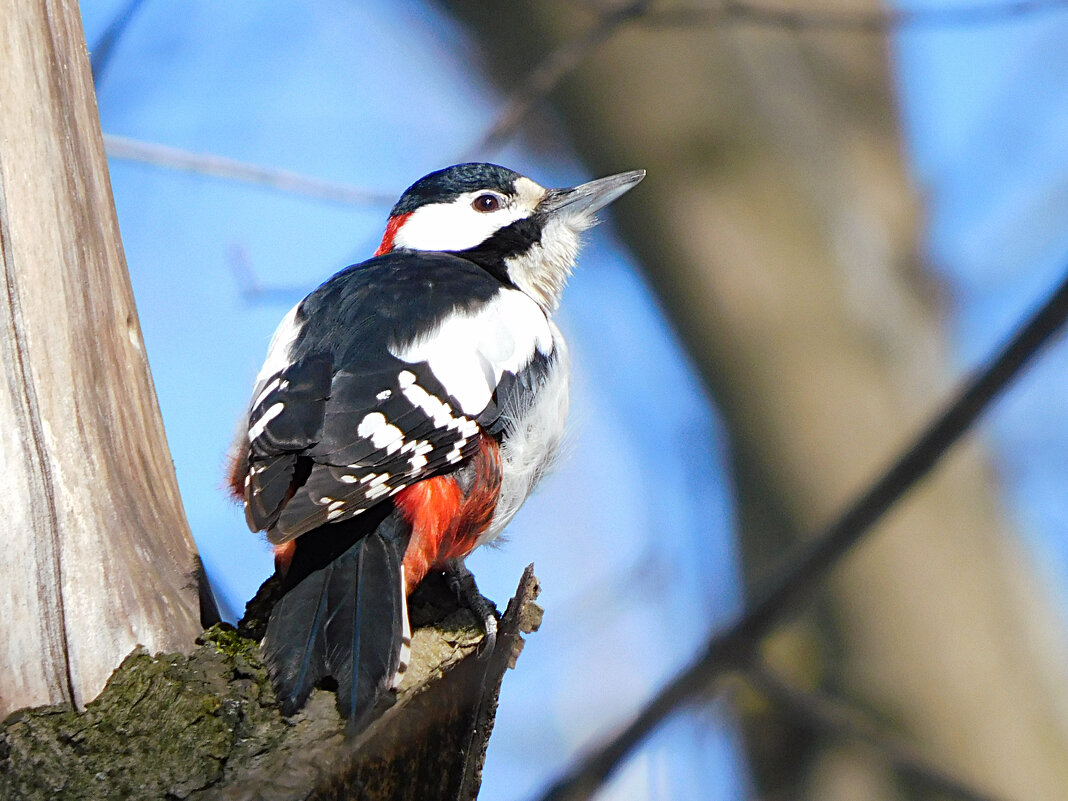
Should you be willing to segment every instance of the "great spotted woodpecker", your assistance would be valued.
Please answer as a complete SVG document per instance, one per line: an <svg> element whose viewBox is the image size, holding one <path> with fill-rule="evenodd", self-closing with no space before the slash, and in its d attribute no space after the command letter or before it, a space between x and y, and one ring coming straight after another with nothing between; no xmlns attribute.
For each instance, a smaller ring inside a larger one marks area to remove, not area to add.
<svg viewBox="0 0 1068 801"><path fill-rule="evenodd" d="M270 616L262 649L284 714L300 709L313 687L329 676L337 682L339 708L353 730L363 727L377 701L397 683L406 666L409 637L406 597L431 570L458 569L471 550L499 535L545 472L560 444L568 409L569 358L566 344L552 317L578 252L579 234L595 222L594 214L642 180L644 171L625 172L568 189L547 189L507 168L471 162L431 173L408 188L393 208L380 246L372 259L342 270L296 305L280 323L255 384L247 418L234 448L231 487L243 502L249 529L265 532L274 545L285 592Z"/></svg>

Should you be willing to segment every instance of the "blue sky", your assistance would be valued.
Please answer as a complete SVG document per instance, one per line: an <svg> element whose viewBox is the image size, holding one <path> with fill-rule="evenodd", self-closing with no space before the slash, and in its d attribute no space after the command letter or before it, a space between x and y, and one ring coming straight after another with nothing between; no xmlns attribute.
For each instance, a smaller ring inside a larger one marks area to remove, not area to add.
<svg viewBox="0 0 1068 801"><path fill-rule="evenodd" d="M543 583L547 622L523 653L521 669L509 675L487 766L485 798L524 799L585 743L620 720L683 661L710 626L737 610L740 598L723 439L714 410L641 277L606 225L596 231L565 298L561 324L572 343L576 367L571 452L510 527L508 542L469 561L485 593L503 604L524 566L533 560ZM489 125L498 99L472 68L463 31L420 3L352 2L145 2L116 50L98 89L104 131L397 194L420 175L457 160ZM369 256L380 238L387 207L347 207L128 162L111 161L112 179L135 294L178 477L193 533L223 602L236 614L271 569L269 551L221 491L226 450L275 325L290 305L339 268ZM956 355L962 369L985 354L1060 273L1068 248L1068 13L961 32L915 31L896 37L894 49L908 153L928 214L927 244L933 266L948 284ZM1011 507L1062 600L1068 581L1068 492L1066 349L1061 344L1009 396L983 430L998 449ZM728 723L681 717L658 734L614 781L605 798L744 798L747 785ZM549 185L569 185L591 177L565 152L550 161L512 147L492 158ZM86 37L91 44L126 0L84 1ZM243 298L232 268L238 258L274 291L260 303ZM619 646L633 626L664 634L637 654Z"/></svg>

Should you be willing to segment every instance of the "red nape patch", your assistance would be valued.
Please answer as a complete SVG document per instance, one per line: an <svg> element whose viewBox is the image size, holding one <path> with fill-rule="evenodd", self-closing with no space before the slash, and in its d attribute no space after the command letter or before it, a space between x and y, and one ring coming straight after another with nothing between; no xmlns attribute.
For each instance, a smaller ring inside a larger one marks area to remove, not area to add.
<svg viewBox="0 0 1068 801"><path fill-rule="evenodd" d="M374 254L374 256L379 256L390 252L393 248L396 235L399 230L410 217L412 213L411 212L390 217L383 238L379 247Z"/></svg>

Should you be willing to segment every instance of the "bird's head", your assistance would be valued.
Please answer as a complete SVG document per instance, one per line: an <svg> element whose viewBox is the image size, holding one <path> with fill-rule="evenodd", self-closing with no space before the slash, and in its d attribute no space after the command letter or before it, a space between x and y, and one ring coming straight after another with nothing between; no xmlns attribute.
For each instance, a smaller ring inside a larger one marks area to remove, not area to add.
<svg viewBox="0 0 1068 801"><path fill-rule="evenodd" d="M642 170L621 173L565 189L548 189L509 169L487 163L466 163L445 168L423 177L405 191L392 210L377 256L399 249L454 252L472 260L503 281L514 286L536 300L547 313L555 309L578 252L579 234L597 222L595 213L625 193L645 177Z"/></svg>

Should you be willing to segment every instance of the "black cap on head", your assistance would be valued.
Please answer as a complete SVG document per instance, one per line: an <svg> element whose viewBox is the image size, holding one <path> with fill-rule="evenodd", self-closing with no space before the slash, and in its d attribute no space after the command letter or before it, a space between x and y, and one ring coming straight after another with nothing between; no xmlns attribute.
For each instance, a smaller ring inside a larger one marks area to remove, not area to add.
<svg viewBox="0 0 1068 801"><path fill-rule="evenodd" d="M514 192L516 179L521 178L520 174L501 166L487 163L465 163L448 167L428 174L411 185L401 196L390 212L391 217L412 212L418 208L431 203L447 202L465 193L485 189L510 194Z"/></svg>

